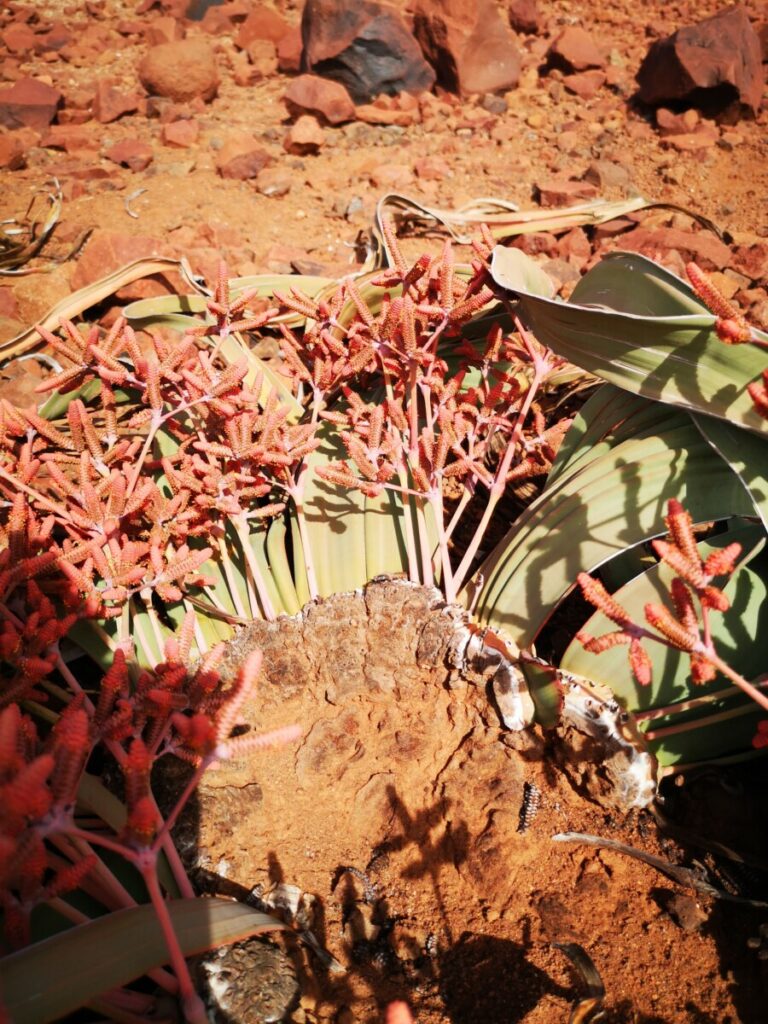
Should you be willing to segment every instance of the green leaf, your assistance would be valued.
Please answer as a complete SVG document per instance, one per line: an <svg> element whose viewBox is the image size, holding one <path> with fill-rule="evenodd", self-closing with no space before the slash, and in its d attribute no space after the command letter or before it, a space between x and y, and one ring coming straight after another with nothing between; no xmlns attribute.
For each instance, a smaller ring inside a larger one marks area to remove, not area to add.
<svg viewBox="0 0 768 1024"><path fill-rule="evenodd" d="M681 422L679 413L672 407L667 407L632 394L612 385L605 384L596 391L582 407L568 430L548 476L545 487L549 488L562 475L597 459L626 438L654 433L676 422Z"/></svg>
<svg viewBox="0 0 768 1024"><path fill-rule="evenodd" d="M753 513L752 502L732 471L707 443L685 413L666 414L664 427L649 434L646 422L634 438L626 423L617 428L622 439L594 458L581 460L570 472L563 472L524 513L479 569L484 581L475 610L479 620L508 633L522 648L531 644L562 598L570 591L579 571L590 571L629 547L663 533L667 499L674 497L683 502L697 523Z"/></svg>
<svg viewBox="0 0 768 1024"><path fill-rule="evenodd" d="M361 492L335 485L318 477L314 470L331 462L346 459L347 453L339 436L330 425L320 428L321 446L308 457L304 495L302 502L319 594L322 597L359 588L367 582L365 537L365 497ZM300 538L296 521L292 515L293 540L296 588L303 605L309 599Z"/></svg>
<svg viewBox="0 0 768 1024"><path fill-rule="evenodd" d="M406 512L401 495L386 489L377 498L365 498L364 513L366 576L368 580L380 575L387 574L394 575L408 571L407 553L404 532L404 516Z"/></svg>
<svg viewBox="0 0 768 1024"><path fill-rule="evenodd" d="M575 364L631 392L717 417L760 434L768 434L768 422L756 413L746 389L768 366L768 350L752 345L724 345L714 331L715 318L702 306L685 283L649 260L635 254L616 253L605 258L584 276L567 303L551 300L521 286L512 290L518 296L523 317L540 342ZM758 337L768 341L768 335L757 332Z"/></svg>
<svg viewBox="0 0 768 1024"><path fill-rule="evenodd" d="M714 450L726 461L751 496L757 513L760 517L765 528L768 529L768 439L741 430L731 425L704 415L697 414L692 416L693 421Z"/></svg>
<svg viewBox="0 0 768 1024"><path fill-rule="evenodd" d="M493 250L491 262L491 273L495 283L510 291L542 296L551 299L555 291L552 279L528 256L519 249L499 246Z"/></svg>
<svg viewBox="0 0 768 1024"><path fill-rule="evenodd" d="M4 958L0 962L4 1007L14 1024L46 1024L67 1015L101 994L125 984L168 962L167 948L152 907L145 905L116 912L68 930ZM242 904L217 898L170 900L167 907L184 956L190 956L258 934L284 928L281 923Z"/></svg>
<svg viewBox="0 0 768 1024"><path fill-rule="evenodd" d="M648 640L643 645L653 663L653 678L650 686L640 687L630 671L626 646L614 647L598 655L589 653L574 639L562 658L560 668L608 685L626 709L641 714L641 728L660 735L649 744L662 765L697 762L750 749L757 722L765 713L748 697L721 677L707 685L692 685L688 655ZM746 553L725 590L732 602L728 612L711 614L712 633L720 657L750 680L766 669L760 637L768 630L768 604L765 577L768 561L763 553L751 561L757 544L764 545L765 535L762 527L741 524L699 545L702 556L737 539ZM670 604L668 588L675 573L665 564L660 562L619 589L614 596L635 622L643 623L646 602ZM615 625L600 612L595 612L582 629L592 637L615 631ZM642 721L643 713L669 708L668 713ZM715 697L688 708L686 702Z"/></svg>
<svg viewBox="0 0 768 1024"><path fill-rule="evenodd" d="M300 611L301 605L296 589L286 548L286 541L288 534L285 517L281 516L272 521L268 529L266 551L271 571L279 597L281 611L290 616Z"/></svg>

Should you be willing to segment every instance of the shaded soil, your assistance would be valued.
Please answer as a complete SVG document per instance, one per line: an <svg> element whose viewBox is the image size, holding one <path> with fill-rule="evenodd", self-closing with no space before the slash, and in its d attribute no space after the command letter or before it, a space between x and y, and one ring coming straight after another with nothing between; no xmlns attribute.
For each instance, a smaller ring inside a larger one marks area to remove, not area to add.
<svg viewBox="0 0 768 1024"><path fill-rule="evenodd" d="M282 750L207 779L178 839L205 888L245 892L286 883L316 897L308 927L344 970L336 974L299 943L285 942L302 994L290 1021L375 1022L388 999L408 998L420 1024L566 1021L585 984L556 943L577 943L589 953L606 985L605 1020L613 1024L760 1024L766 1017L766 962L747 946L767 912L696 897L644 864L607 850L552 843L552 834L575 830L614 838L676 862L708 864L721 888L764 899L766 850L765 768L729 769L672 786L662 812L686 834L671 840L648 812L623 813L583 795L584 771L551 737L517 738L503 731L482 680L457 681L437 655L406 671L400 621L382 613L382 662L369 673L350 657L358 608L352 600L315 625L326 632L322 648L269 632L253 640L266 647L266 677L252 723L260 729L297 720L306 728L300 750ZM521 38L525 64L520 86L497 102L440 97L430 116L407 128L353 122L332 130L315 156L285 153L287 76L271 74L249 86L237 85L232 71L242 63L230 36L214 38L223 83L215 101L175 112L199 126L199 141L184 150L163 144L161 118L132 114L106 125L85 121L86 146L67 152L34 144L23 170L1 172L0 218L21 217L32 195L55 176L63 186L64 210L47 255L62 254L92 231L81 253L47 273L0 281L0 342L9 339L77 287L110 270L95 242L106 232L116 236L114 267L139 254L125 240L144 239L142 252L187 257L195 271L212 277L222 255L232 275L293 271L339 275L359 269L359 232L369 229L377 200L386 190L405 192L426 205L452 208L485 194L534 206L538 185L554 176L579 179L597 159L626 169L624 182L599 189L609 199L638 191L651 200L675 203L716 221L727 234L731 252L759 247L768 236L767 110L753 120L721 119L715 145L690 152L675 148L657 132L652 113L633 103L633 77L650 39L719 10L716 2L541 1L548 28L540 37ZM107 75L124 92L136 88L136 66L146 47L140 35L120 35L116 24L136 17L136 4L115 0L85 5L38 0L38 17L69 19L83 36L83 55L70 61L29 57L6 69L9 80L22 74L46 76L70 97ZM693 229L683 213L653 211L610 226L529 242L566 291L600 252L633 244L626 236L640 224L663 231L643 249L680 273L683 263L678 232ZM542 64L548 38L571 22L588 27L609 52L614 84L587 101L570 94ZM230 134L250 132L272 156L272 182L224 180L215 171L216 156ZM755 321L768 323L768 292L762 264L722 258L708 267L732 283L736 299ZM150 143L155 158L142 173L119 167L103 156L109 147L129 137ZM29 402L35 378L30 363L4 368L3 394ZM273 1019L246 985L244 1005L228 1019L249 1022ZM161 279L124 288L120 301L167 292L168 282ZM748 864L734 868L712 851L717 841L741 852ZM532 786L540 794L538 813L521 829L521 809ZM404 244L414 256L433 240L407 239ZM245 953L234 973L259 973ZM277 5L295 22L299 4ZM161 12L152 9L141 17L150 24ZM109 302L95 312L113 316Z"/></svg>

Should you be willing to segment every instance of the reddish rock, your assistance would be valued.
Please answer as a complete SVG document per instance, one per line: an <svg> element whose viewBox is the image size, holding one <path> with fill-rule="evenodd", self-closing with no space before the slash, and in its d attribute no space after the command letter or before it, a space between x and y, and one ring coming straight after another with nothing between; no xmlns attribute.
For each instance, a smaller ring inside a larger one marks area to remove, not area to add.
<svg viewBox="0 0 768 1024"><path fill-rule="evenodd" d="M568 206L588 201L597 196L597 190L592 183L561 178L553 178L541 182L537 182L535 186L539 196L539 201L542 207L557 207Z"/></svg>
<svg viewBox="0 0 768 1024"><path fill-rule="evenodd" d="M549 232L538 231L523 235L513 239L512 246L519 249L530 256L544 254L552 257L556 252L557 248L557 237Z"/></svg>
<svg viewBox="0 0 768 1024"><path fill-rule="evenodd" d="M582 227L575 227L557 239L556 250L557 256L568 261L573 266L580 270L584 268L592 254L591 244Z"/></svg>
<svg viewBox="0 0 768 1024"><path fill-rule="evenodd" d="M628 188L631 183L631 174L627 167L619 163L603 159L595 161L588 167L583 176L584 180L595 185L601 190L613 188Z"/></svg>
<svg viewBox="0 0 768 1024"><path fill-rule="evenodd" d="M140 97L133 93L128 94L120 92L108 80L98 80L96 87L96 92L93 99L92 108L93 117L101 123L109 123L118 119L123 115L136 112L139 107Z"/></svg>
<svg viewBox="0 0 768 1024"><path fill-rule="evenodd" d="M408 187L414 183L414 175L411 167L405 164L385 163L372 168L369 174L371 183L377 188L397 191Z"/></svg>
<svg viewBox="0 0 768 1024"><path fill-rule="evenodd" d="M13 54L23 54L31 52L35 49L36 37L35 33L26 24L15 22L2 31L0 38L9 52Z"/></svg>
<svg viewBox="0 0 768 1024"><path fill-rule="evenodd" d="M606 74L598 68L586 71L563 76L562 83L566 90L576 95L583 100L588 100L593 98L606 82Z"/></svg>
<svg viewBox="0 0 768 1024"><path fill-rule="evenodd" d="M293 182L290 173L283 168L277 167L267 167L258 174L256 184L259 192L264 195L270 197L282 197L290 192Z"/></svg>
<svg viewBox="0 0 768 1024"><path fill-rule="evenodd" d="M35 50L37 53L44 54L56 53L72 43L73 39L72 35L68 27L62 22L54 22L47 32L36 35L35 40Z"/></svg>
<svg viewBox="0 0 768 1024"><path fill-rule="evenodd" d="M415 173L420 180L433 181L441 181L453 175L450 165L446 161L436 157L428 157L416 161L414 167Z"/></svg>
<svg viewBox="0 0 768 1024"><path fill-rule="evenodd" d="M44 83L32 78L21 78L8 88L0 89L0 124L13 129L25 126L41 131L53 122L62 99L62 95L59 91Z"/></svg>
<svg viewBox="0 0 768 1024"><path fill-rule="evenodd" d="M744 274L752 281L761 281L768 280L768 242L762 241L749 245L739 245L734 252L734 260L736 268Z"/></svg>
<svg viewBox="0 0 768 1024"><path fill-rule="evenodd" d="M235 45L241 49L247 49L251 42L255 40L271 40L276 46L289 30L289 25L275 10L257 2L253 7L243 23L235 39Z"/></svg>
<svg viewBox="0 0 768 1024"><path fill-rule="evenodd" d="M680 113L676 113L664 107L659 107L655 114L657 126L661 135L673 135L687 133L694 130L701 119L697 110L689 109Z"/></svg>
<svg viewBox="0 0 768 1024"><path fill-rule="evenodd" d="M4 169L12 171L21 169L26 166L26 150L20 138L14 133L2 133L0 136L0 169Z"/></svg>
<svg viewBox="0 0 768 1024"><path fill-rule="evenodd" d="M69 154L85 154L97 152L99 148L99 141L88 129L80 125L52 125L43 134L39 144L43 148L63 149Z"/></svg>
<svg viewBox="0 0 768 1024"><path fill-rule="evenodd" d="M116 144L106 151L105 156L113 162L126 167L135 172L139 172L145 170L153 160L153 151L148 144L138 139L126 139Z"/></svg>
<svg viewBox="0 0 768 1024"><path fill-rule="evenodd" d="M216 164L218 172L222 177L231 179L244 180L255 178L266 165L271 162L271 157L259 144L253 136L244 134L238 136L234 136L227 140L217 155Z"/></svg>
<svg viewBox="0 0 768 1024"><path fill-rule="evenodd" d="M97 229L91 235L79 256L70 280L71 287L75 290L82 288L130 262L144 257L168 255L168 245L160 239L148 236L136 235L128 235Z"/></svg>
<svg viewBox="0 0 768 1024"><path fill-rule="evenodd" d="M179 20L170 16L163 16L152 21L146 28L144 34L147 44L153 46L182 40L185 36L184 26Z"/></svg>
<svg viewBox="0 0 768 1024"><path fill-rule="evenodd" d="M138 19L125 19L116 23L115 28L118 33L124 36L137 35L143 35L146 29L146 23Z"/></svg>
<svg viewBox="0 0 768 1024"><path fill-rule="evenodd" d="M666 134L662 140L662 144L682 152L689 152L710 149L717 143L720 136L717 126L710 122L706 122L698 125L695 131L676 134Z"/></svg>
<svg viewBox="0 0 768 1024"><path fill-rule="evenodd" d="M301 61L303 45L300 27L296 26L289 29L287 33L278 41L277 48L278 67L280 71L287 73L295 73L301 71Z"/></svg>
<svg viewBox="0 0 768 1024"><path fill-rule="evenodd" d="M395 94L402 92L420 93L431 88L435 80L434 72L426 62L416 41L404 22L394 10L372 0L364 0L351 4L345 0L307 0L302 17L303 69L340 82L346 86L355 102L369 102L380 93Z"/></svg>
<svg viewBox="0 0 768 1024"><path fill-rule="evenodd" d="M211 35L224 35L231 34L235 25L244 21L251 9L251 4L246 0L234 0L234 2L207 6L203 16L199 23L202 29Z"/></svg>
<svg viewBox="0 0 768 1024"><path fill-rule="evenodd" d="M246 60L246 63L233 62L232 71L232 79L237 86L241 88L245 88L250 87L262 80L264 76L258 68Z"/></svg>
<svg viewBox="0 0 768 1024"><path fill-rule="evenodd" d="M559 35L552 44L549 50L549 59L552 64L570 71L585 71L591 68L603 68L606 64L605 56L601 53L589 32L578 26L569 26Z"/></svg>
<svg viewBox="0 0 768 1024"><path fill-rule="evenodd" d="M276 73L278 68L277 51L274 43L267 39L254 39L248 45L246 52L251 65L259 78L266 77Z"/></svg>
<svg viewBox="0 0 768 1024"><path fill-rule="evenodd" d="M219 77L213 51L207 43L198 39L190 39L164 44L151 48L139 65L139 78L149 93L183 102L199 97L208 102L215 96L219 85Z"/></svg>
<svg viewBox="0 0 768 1024"><path fill-rule="evenodd" d="M758 38L760 42L762 58L763 63L768 62L768 22L764 22L757 27Z"/></svg>
<svg viewBox="0 0 768 1024"><path fill-rule="evenodd" d="M681 101L697 105L709 101L715 106L725 106L737 99L756 114L760 106L765 78L760 40L744 8L736 5L696 24L681 29L666 38L652 43L637 73L640 101L652 105Z"/></svg>
<svg viewBox="0 0 768 1024"><path fill-rule="evenodd" d="M284 140L283 146L286 152L299 155L308 155L318 152L325 142L325 134L318 120L311 115L307 114L301 116L290 128Z"/></svg>
<svg viewBox="0 0 768 1024"><path fill-rule="evenodd" d="M543 31L545 27L543 15L538 6L536 0L511 0L508 6L508 16L511 27L518 32L530 34L537 34Z"/></svg>
<svg viewBox="0 0 768 1024"><path fill-rule="evenodd" d="M731 249L708 231L696 232L671 227L653 228L641 225L621 235L621 248L642 253L652 258L675 249L686 262L694 260L705 270L720 270L730 265L733 259Z"/></svg>
<svg viewBox="0 0 768 1024"><path fill-rule="evenodd" d="M186 119L172 122L164 125L162 129L162 140L165 145L183 148L188 148L193 146L198 142L200 129L198 123L193 120Z"/></svg>
<svg viewBox="0 0 768 1024"><path fill-rule="evenodd" d="M355 106L346 88L339 83L310 74L304 74L293 80L283 96L285 104L292 115L308 112L319 116L329 124L335 125L348 121L354 120L356 115Z"/></svg>
<svg viewBox="0 0 768 1024"><path fill-rule="evenodd" d="M378 100L372 104L357 105L356 116L359 121L370 124L379 125L397 125L403 127L408 127L420 120L418 108L404 110L393 104L385 105Z"/></svg>
<svg viewBox="0 0 768 1024"><path fill-rule="evenodd" d="M449 90L465 95L473 93L491 93L509 89L518 84L521 68L521 58L512 33L501 17L494 0L478 0L473 4L468 4L463 0L420 0L414 15L414 32L427 58L436 70L439 84Z"/></svg>

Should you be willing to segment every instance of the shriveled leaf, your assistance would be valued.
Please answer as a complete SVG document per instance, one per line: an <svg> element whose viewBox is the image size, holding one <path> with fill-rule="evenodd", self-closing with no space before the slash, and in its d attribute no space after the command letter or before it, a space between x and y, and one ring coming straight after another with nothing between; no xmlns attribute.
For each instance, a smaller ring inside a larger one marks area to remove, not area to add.
<svg viewBox="0 0 768 1024"><path fill-rule="evenodd" d="M145 905L116 912L68 930L2 959L1 965L4 1007L14 1024L46 1024L72 1012L102 993L126 984L169 961L167 948L152 907ZM191 956L213 948L284 927L279 921L242 904L217 898L170 900L167 907L184 956Z"/></svg>
<svg viewBox="0 0 768 1024"><path fill-rule="evenodd" d="M24 265L38 254L49 238L60 217L62 205L62 192L56 180L52 189L38 191L33 197L22 220L11 218L0 222L0 274L18 276L34 272ZM42 223L32 214L41 195L47 201L48 209Z"/></svg>
<svg viewBox="0 0 768 1024"><path fill-rule="evenodd" d="M768 422L757 415L746 389L768 366L768 350L750 344L724 345L714 331L715 318L705 309L685 283L651 261L635 254L615 253L607 257L585 275L568 302L554 301L519 286L512 291L519 298L522 316L540 341L573 363L633 393L711 415L760 434L768 434ZM768 341L768 336L758 332L759 337Z"/></svg>
<svg viewBox="0 0 768 1024"><path fill-rule="evenodd" d="M481 225L486 224L494 238L501 239L538 231L563 231L576 226L603 223L650 206L648 201L638 196L616 201L597 200L562 209L540 209L520 211L516 204L503 199L482 197L473 200L457 209L445 209L428 207L409 196L397 193L388 193L378 201L373 232L374 246L365 264L365 270L372 270L385 264L391 266L391 255L388 251L382 227L385 217L391 217L397 223L433 229L438 224L459 243L468 244Z"/></svg>
<svg viewBox="0 0 768 1024"><path fill-rule="evenodd" d="M721 676L708 685L691 684L689 658L681 652L650 641L643 642L653 664L652 684L641 687L632 676L625 646L616 647L598 655L589 653L574 639L561 659L561 668L608 685L626 709L639 714L641 727L650 735L650 746L662 765L696 762L749 749L757 720L765 713L750 699ZM750 563L757 546L764 544L765 534L761 527L741 525L698 545L703 557L735 540L743 544L744 558L724 590L732 602L728 611L711 615L712 632L718 652L725 661L750 680L766 669L760 639L768 627L768 605L765 579L766 559L763 553ZM663 563L658 563L620 588L614 596L638 623L644 623L644 605L649 602L669 604L668 587L675 573ZM592 637L614 631L616 627L600 612L595 612L582 629Z"/></svg>
<svg viewBox="0 0 768 1024"><path fill-rule="evenodd" d="M522 647L531 644L560 601L570 591L579 572L591 570L630 547L664 532L666 502L673 497L682 501L697 523L753 513L753 504L738 479L701 436L688 415L680 411L667 418L665 428L649 432L646 424L635 438L629 434L603 454L560 476L521 516L479 570L484 582L476 605L478 619L507 633Z"/></svg>
<svg viewBox="0 0 768 1024"><path fill-rule="evenodd" d="M127 284L160 273L180 271L194 288L196 283L185 261L159 257L152 257L137 260L71 294L52 307L39 324L50 331L56 330L62 320L73 319L89 308L105 299ZM35 325L0 344L0 359L6 360L45 344Z"/></svg>

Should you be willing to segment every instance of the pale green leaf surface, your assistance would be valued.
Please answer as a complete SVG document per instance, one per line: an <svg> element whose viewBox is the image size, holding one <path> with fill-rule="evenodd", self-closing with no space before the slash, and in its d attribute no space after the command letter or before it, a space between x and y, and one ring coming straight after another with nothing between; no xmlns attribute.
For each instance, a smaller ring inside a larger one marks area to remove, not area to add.
<svg viewBox="0 0 768 1024"><path fill-rule="evenodd" d="M561 599L570 591L579 571L590 571L625 549L664 532L667 499L674 497L683 502L697 523L752 513L752 501L728 466L715 454L686 416L681 422L660 434L625 440L586 466L560 478L527 509L479 570L484 580L476 606L479 620L508 633L522 647L530 645Z"/></svg>
<svg viewBox="0 0 768 1024"><path fill-rule="evenodd" d="M698 303L699 312L689 312L697 302L686 284L641 256L620 253L611 255L587 273L567 303L548 299L519 287L514 290L520 301L523 317L540 342L575 364L631 392L718 417L760 434L768 433L768 422L758 415L745 388L768 367L768 351L753 345L724 345L714 331L714 318Z"/></svg>
<svg viewBox="0 0 768 1024"><path fill-rule="evenodd" d="M726 691L728 695L699 707L671 713L642 725L651 730L695 721L697 728L652 740L650 745L662 765L695 762L747 749L756 730L754 722L765 714L743 693L732 694L733 686L721 676L707 685L693 685L690 680L690 665L688 655L649 640L642 643L653 663L653 678L650 686L640 686L632 675L625 646L614 647L598 655L587 652L578 641L573 640L561 660L561 668L609 686L626 709L636 712L678 704L690 699ZM765 542L762 527L741 525L699 545L703 558L711 551L735 540L743 544L745 555L725 590L732 602L729 611L710 615L717 650L725 661L749 680L765 670L764 653L760 640L768 628L768 606L765 581L760 576L767 566L764 554L755 563L747 564L756 544ZM636 622L645 623L644 608L648 602L670 605L668 587L675 573L663 563L658 563L620 588L614 596ZM582 629L587 635L596 636L615 631L617 627L600 612L595 612ZM735 717L718 720L714 716L740 708L744 711Z"/></svg>
<svg viewBox="0 0 768 1024"><path fill-rule="evenodd" d="M607 453L615 445L628 438L668 429L675 423L684 422L685 413L630 393L613 385L605 384L594 393L577 414L568 430L548 476L545 487L549 489L564 473L568 474Z"/></svg>
<svg viewBox="0 0 768 1024"><path fill-rule="evenodd" d="M118 911L68 930L0 960L4 1007L14 1024L45 1024L65 1016L99 995L127 983L168 962L167 948L152 907L145 905ZM261 933L282 929L281 923L242 904L217 898L169 901L167 908L185 957Z"/></svg>
<svg viewBox="0 0 768 1024"><path fill-rule="evenodd" d="M303 505L319 593L323 598L338 592L353 590L367 583L366 570L364 497L361 492L341 487L319 478L314 469L327 463L346 459L347 453L340 438L324 426L320 432L322 445L308 457ZM310 597L302 585L304 575L300 540L297 526L294 520L293 529L296 588L303 605Z"/></svg>
<svg viewBox="0 0 768 1024"><path fill-rule="evenodd" d="M383 491L377 498L365 498L365 516L364 520L365 536L366 574L368 580L383 574L396 574L408 571L408 565L403 523L405 511L401 496L391 491Z"/></svg>
<svg viewBox="0 0 768 1024"><path fill-rule="evenodd" d="M286 548L287 529L284 516L279 516L269 526L267 536L266 551L271 571L279 596L280 605L278 614L294 615L302 608L296 589Z"/></svg>
<svg viewBox="0 0 768 1024"><path fill-rule="evenodd" d="M768 438L745 432L730 424L696 413L692 419L705 438L713 448L728 464L749 493L765 528L768 529Z"/></svg>
<svg viewBox="0 0 768 1024"><path fill-rule="evenodd" d="M498 246L493 251L491 261L491 273L495 283L510 291L542 296L546 298L552 298L555 292L553 281L540 266L518 248Z"/></svg>

